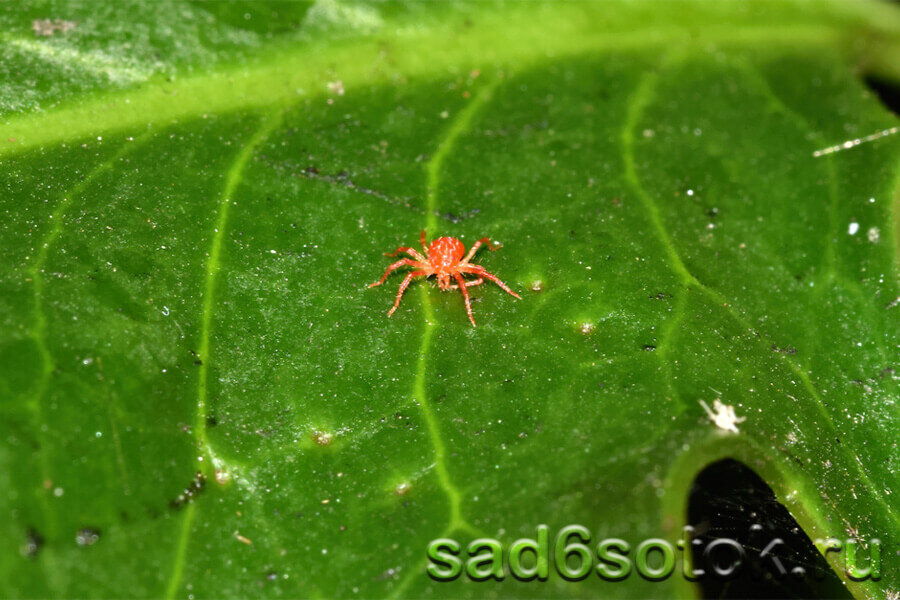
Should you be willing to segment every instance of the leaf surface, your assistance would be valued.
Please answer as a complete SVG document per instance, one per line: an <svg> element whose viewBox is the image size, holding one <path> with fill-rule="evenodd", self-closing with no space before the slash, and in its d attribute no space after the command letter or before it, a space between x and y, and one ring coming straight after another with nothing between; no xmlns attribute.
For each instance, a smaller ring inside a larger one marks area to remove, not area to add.
<svg viewBox="0 0 900 600"><path fill-rule="evenodd" d="M10 597L169 597L676 596L689 588L679 573L666 581L584 582L435 582L425 575L425 546L436 537L514 539L578 522L601 538L679 538L691 479L708 463L732 456L758 471L809 535L887 539L882 581L848 584L859 597L897 590L898 480L898 299L896 209L900 136L885 135L839 152L813 152L897 127L897 119L860 80L860 69L890 69L900 32L896 9L876 4L696 3L347 4L335 2L128 4L96 11L93 4L29 3L30 10L3 12L2 67L10 75L0 87L3 264L0 268L0 508L4 515L0 594ZM477 329L469 325L459 292L442 293L431 280L412 282L393 318L386 318L402 276L369 290L390 262L382 253L416 243L423 227L432 236L499 240L503 247L474 259L522 295L520 302L490 284L471 288ZM733 407L738 433L717 428L701 404ZM36 37L44 19L74 22L73 28Z"/></svg>

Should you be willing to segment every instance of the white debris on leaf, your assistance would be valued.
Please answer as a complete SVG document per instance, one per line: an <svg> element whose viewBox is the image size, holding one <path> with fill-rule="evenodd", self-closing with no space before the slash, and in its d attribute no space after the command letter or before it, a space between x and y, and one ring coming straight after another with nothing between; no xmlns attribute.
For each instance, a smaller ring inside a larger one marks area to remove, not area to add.
<svg viewBox="0 0 900 600"><path fill-rule="evenodd" d="M870 142L900 132L900 127L895 126L891 128L879 131L869 135L860 138L848 140L836 145L814 151L812 156L817 157L836 152L850 149L863 143Z"/></svg>
<svg viewBox="0 0 900 600"><path fill-rule="evenodd" d="M209 455L214 468L215 481L221 485L225 485L233 480L242 488L252 493L256 493L256 486L250 481L242 475L242 469L234 465L229 464L223 459L219 457L211 446L208 443L205 448Z"/></svg>
<svg viewBox="0 0 900 600"><path fill-rule="evenodd" d="M733 406L724 404L718 399L713 400L713 410L702 400L698 400L712 422L720 429L736 433L740 433L736 425L745 421L747 417L738 417Z"/></svg>
<svg viewBox="0 0 900 600"><path fill-rule="evenodd" d="M868 241L872 243L878 243L880 236L880 231L878 227L873 227L868 230L867 235Z"/></svg>
<svg viewBox="0 0 900 600"><path fill-rule="evenodd" d="M854 235L858 232L860 227L859 223L858 223L854 221L849 224L848 229L848 234L852 236L853 235Z"/></svg>
<svg viewBox="0 0 900 600"><path fill-rule="evenodd" d="M342 80L336 80L327 83L327 87L330 93L334 95L343 96L345 92L345 89Z"/></svg>

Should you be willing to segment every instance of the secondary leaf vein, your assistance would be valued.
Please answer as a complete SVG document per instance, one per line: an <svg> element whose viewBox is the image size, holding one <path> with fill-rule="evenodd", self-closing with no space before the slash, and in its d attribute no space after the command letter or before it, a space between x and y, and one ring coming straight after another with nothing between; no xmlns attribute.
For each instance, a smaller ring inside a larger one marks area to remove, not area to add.
<svg viewBox="0 0 900 600"><path fill-rule="evenodd" d="M659 76L658 71L650 71L643 76L629 101L625 125L621 134L626 179L647 210L652 226L670 261L670 266L681 278L686 287L694 287L727 312L745 331L757 334L753 336L759 343L768 348L771 342L757 332L750 322L730 305L722 294L700 282L685 266L665 227L656 203L644 189L637 174L634 155L634 133L644 112L654 98ZM825 423L834 433L838 430L820 395L813 384L807 372L786 355L778 353L778 359L789 368L802 384ZM900 523L897 515L890 503L885 501L882 491L876 486L863 468L859 457L842 447L843 453L847 456L848 468L854 469L858 477L876 497L888 516L896 523Z"/></svg>
<svg viewBox="0 0 900 600"><path fill-rule="evenodd" d="M275 110L267 115L258 129L238 153L232 165L227 171L225 185L218 204L218 214L205 271L203 299L198 355L200 360L197 393L197 408L193 432L196 443L200 451L196 466L197 470L205 473L211 461L203 461L203 454L211 459L206 432L208 389L208 370L211 359L211 340L212 322L215 306L215 292L217 275L221 267L221 258L223 242L228 223L228 215L233 195L242 181L245 168L255 151L282 122L282 110ZM173 598L181 583L186 552L196 508L194 503L189 503L182 520L171 573L164 598Z"/></svg>
<svg viewBox="0 0 900 600"><path fill-rule="evenodd" d="M433 308L429 300L427 286L418 286L424 314L424 327L420 344L413 387L413 395L424 419L435 457L435 471L440 485L448 499L450 510L448 522L441 536L445 536L457 529L478 535L478 531L466 521L462 514L462 494L453 481L447 466L446 448L441 435L440 428L428 397L426 381L428 355L436 326ZM443 163L459 138L470 129L473 119L482 107L491 99L500 79L489 81L456 116L426 166L426 232L430 235L435 233L437 214L437 201ZM414 577L420 574L421 568L410 572L395 590L393 596L400 596Z"/></svg>

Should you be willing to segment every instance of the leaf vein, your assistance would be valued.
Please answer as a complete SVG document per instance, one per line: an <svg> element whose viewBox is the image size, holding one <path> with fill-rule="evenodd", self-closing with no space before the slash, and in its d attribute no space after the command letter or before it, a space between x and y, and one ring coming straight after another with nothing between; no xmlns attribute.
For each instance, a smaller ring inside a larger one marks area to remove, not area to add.
<svg viewBox="0 0 900 600"><path fill-rule="evenodd" d="M478 535L478 531L466 521L462 514L462 494L453 481L447 466L446 449L437 420L428 397L426 383L427 359L436 324L433 308L429 301L427 286L419 286L424 315L424 327L419 349L413 386L413 396L423 416L435 456L435 470L439 484L447 497L450 507L450 514L447 525L440 536L445 536L457 529ZM458 114L447 130L434 153L426 164L426 221L425 228L429 235L433 234L436 226L438 193L442 166L459 137L468 131L476 114L491 98L501 79L497 78L487 83ZM396 588L392 597L398 597L422 570L416 568Z"/></svg>
<svg viewBox="0 0 900 600"><path fill-rule="evenodd" d="M203 454L212 459L206 433L208 389L208 370L211 359L211 335L215 305L216 278L221 266L222 243L228 226L228 215L233 195L242 181L245 168L257 149L280 124L282 119L282 110L275 110L264 117L261 125L239 152L227 172L224 189L220 197L217 210L218 214L205 270L203 298L198 356L200 360L196 403L197 409L193 431L194 437L201 454L197 460L196 469L201 472L207 471L212 460L203 461ZM165 599L173 598L181 582L191 526L196 512L195 504L191 502L186 509L177 541L171 574L165 592Z"/></svg>
<svg viewBox="0 0 900 600"><path fill-rule="evenodd" d="M722 308L746 331L754 334L754 339L765 347L769 347L771 341L755 329L750 322L733 307L722 294L699 281L685 266L665 227L656 203L642 186L635 167L634 148L634 133L641 117L654 98L659 75L658 71L649 71L641 79L628 104L627 116L622 135L623 158L625 163L625 177L647 210L654 229L669 258L673 271L680 276L687 287L693 286ZM778 354L778 359L787 366L802 383L824 421L833 432L839 432L820 395L806 372L794 360L783 354ZM862 467L859 457L842 446L843 452L859 478L875 496L895 523L900 523L897 515L889 502L885 501L882 491L876 486ZM769 90L773 99L783 105Z"/></svg>
<svg viewBox="0 0 900 600"><path fill-rule="evenodd" d="M41 369L35 392L28 400L27 405L36 423L36 431L40 432L44 422L43 401L48 389L50 377L54 369L54 361L50 351L47 339L48 322L45 308L44 271L52 246L57 242L63 233L64 221L73 206L93 181L111 168L117 162L133 150L142 140L134 143L126 142L108 159L98 165L68 191L51 213L52 226L43 238L29 270L33 293L32 324L30 335L36 346L41 360ZM47 519L45 532L51 540L56 534L56 523L55 518L46 501L45 494L40 494L40 503ZM39 457L42 482L51 479L45 444L39 441ZM45 438L44 434L38 433L41 438Z"/></svg>

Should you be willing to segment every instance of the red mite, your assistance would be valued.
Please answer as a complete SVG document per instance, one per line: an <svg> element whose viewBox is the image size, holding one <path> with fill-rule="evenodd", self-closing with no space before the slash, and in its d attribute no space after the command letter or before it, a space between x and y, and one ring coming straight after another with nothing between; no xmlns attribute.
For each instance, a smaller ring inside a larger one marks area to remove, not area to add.
<svg viewBox="0 0 900 600"><path fill-rule="evenodd" d="M474 327L476 325L472 313L470 299L467 288L482 284L486 278L519 300L521 297L504 284L501 280L480 266L469 262L483 243L493 251L497 246L491 244L490 239L486 237L477 241L465 255L465 245L458 239L451 237L439 237L426 246L426 233L423 229L420 238L425 257L413 248L400 246L392 253L385 254L392 257L402 253L410 254L415 260L404 258L390 265L380 280L368 286L372 287L381 285L394 270L403 266L415 267L413 271L407 273L399 288L394 305L388 312L388 316L392 315L399 305L403 294L413 278L420 276L427 277L435 275L441 290L459 289L463 295L469 319ZM476 279L464 280L462 274L476 274ZM458 283L450 285L451 277Z"/></svg>

